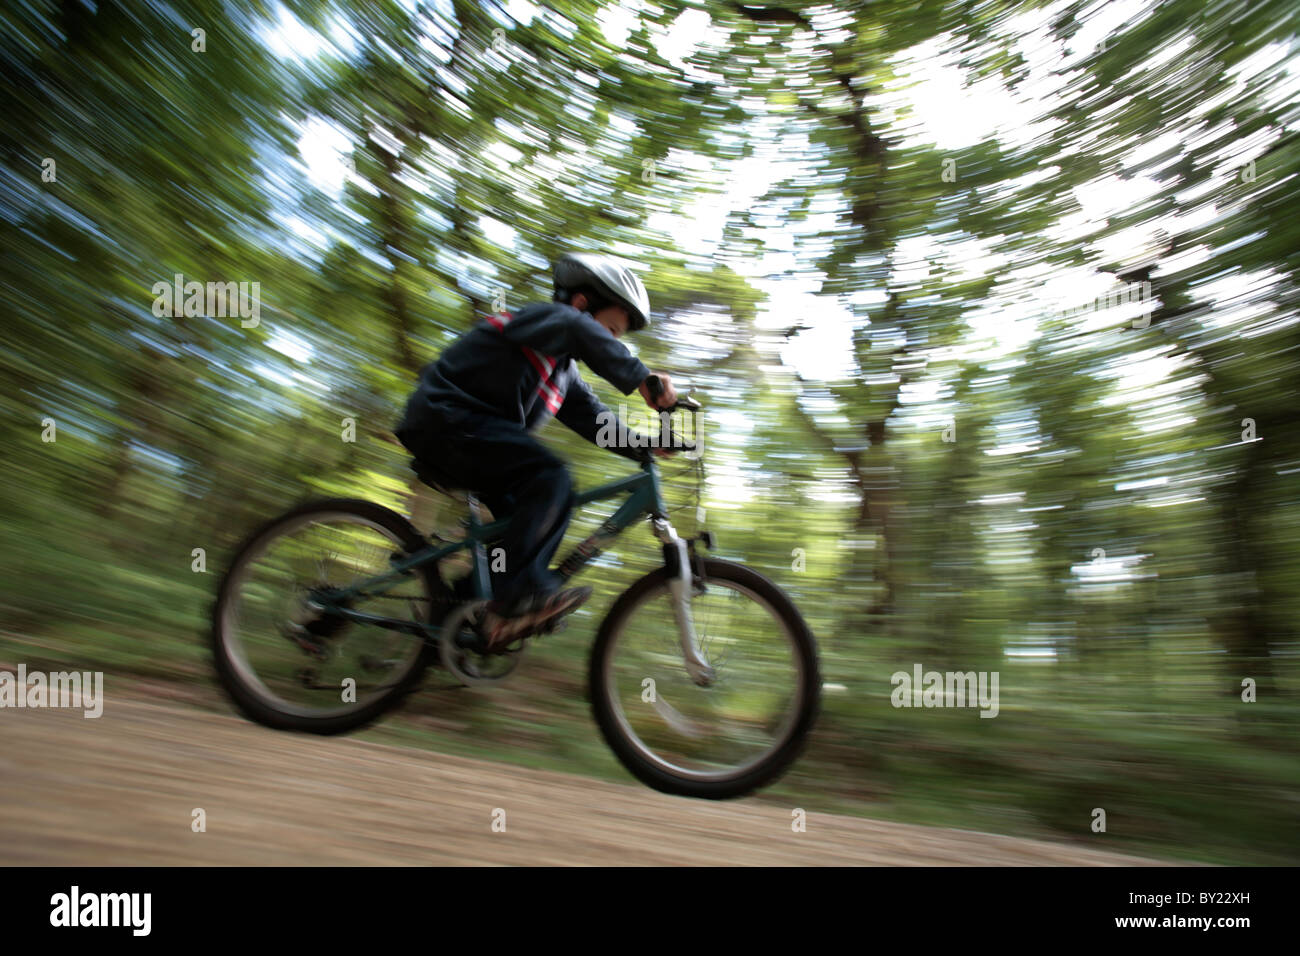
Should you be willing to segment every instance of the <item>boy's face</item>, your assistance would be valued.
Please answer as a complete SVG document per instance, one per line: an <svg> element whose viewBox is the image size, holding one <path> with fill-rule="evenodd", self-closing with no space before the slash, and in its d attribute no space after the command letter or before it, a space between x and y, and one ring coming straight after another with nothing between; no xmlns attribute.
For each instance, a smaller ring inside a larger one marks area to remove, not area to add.
<svg viewBox="0 0 1300 956"><path fill-rule="evenodd" d="M626 307L618 305L613 305L592 314L593 318L614 335L617 339L627 332L630 324ZM579 294L574 299L572 304L576 308L585 311L588 305L585 295Z"/></svg>
<svg viewBox="0 0 1300 956"><path fill-rule="evenodd" d="M593 315L595 320L610 331L615 338L619 338L628 331L629 319L626 308L617 305L608 307Z"/></svg>

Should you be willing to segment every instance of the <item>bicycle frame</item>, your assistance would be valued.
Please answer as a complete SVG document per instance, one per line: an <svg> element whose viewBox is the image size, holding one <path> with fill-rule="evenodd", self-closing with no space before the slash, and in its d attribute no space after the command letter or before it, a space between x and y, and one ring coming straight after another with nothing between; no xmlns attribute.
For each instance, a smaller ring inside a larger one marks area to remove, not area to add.
<svg viewBox="0 0 1300 956"><path fill-rule="evenodd" d="M690 607L694 584L691 555L687 540L680 538L666 517L658 471L652 456L647 455L640 474L631 475L575 496L576 507L625 493L628 499L554 569L566 582L602 551L606 544L644 513L651 519L656 537L663 543L665 564L675 572L669 583L672 607L686 669L694 682L704 687L717 679L699 647ZM334 589L313 599L314 610L335 614L359 623L394 629L436 641L440 625L393 619L361 612L341 605L354 596L380 594L415 569L467 548L471 549L475 599L482 600L491 595L490 575L484 544L502 536L509 525L509 517L482 524L478 500L470 493L466 537L461 541L425 549L394 562L391 570L342 589Z"/></svg>
<svg viewBox="0 0 1300 956"><path fill-rule="evenodd" d="M508 517L482 523L480 502L470 493L466 535L463 540L439 546L432 545L394 562L390 571L357 582L346 588L330 590L328 600L318 600L319 609L334 612L358 622L388 626L402 625L402 630L413 630L410 624L337 606L357 596L382 594L412 571L466 549L471 549L473 587L475 598L481 600L491 597L490 576L485 544L503 536L510 522ZM625 493L627 500L589 536L575 547L554 570L566 581L578 573L616 537L643 514L667 524L657 468L652 459L642 464L642 471L574 496L576 508ZM429 628L421 627L426 636L431 636Z"/></svg>

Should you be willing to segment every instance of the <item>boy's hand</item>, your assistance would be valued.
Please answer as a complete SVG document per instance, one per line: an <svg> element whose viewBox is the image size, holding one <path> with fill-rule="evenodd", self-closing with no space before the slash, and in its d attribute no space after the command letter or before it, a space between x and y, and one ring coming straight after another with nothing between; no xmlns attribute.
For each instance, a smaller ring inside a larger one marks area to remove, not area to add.
<svg viewBox="0 0 1300 956"><path fill-rule="evenodd" d="M657 400L652 399L647 381L643 381L639 387L640 392L649 407L656 409L671 407L677 400L677 395L670 378L666 373L652 373L661 381L662 389Z"/></svg>

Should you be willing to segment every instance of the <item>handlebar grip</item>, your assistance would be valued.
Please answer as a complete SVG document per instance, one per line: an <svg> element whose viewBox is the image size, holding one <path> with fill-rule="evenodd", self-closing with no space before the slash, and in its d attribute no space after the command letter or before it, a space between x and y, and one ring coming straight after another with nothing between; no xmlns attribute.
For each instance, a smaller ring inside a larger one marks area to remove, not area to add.
<svg viewBox="0 0 1300 956"><path fill-rule="evenodd" d="M680 409L697 411L702 407L700 403L684 395L679 395L675 404L668 408L660 411L674 411ZM657 400L663 392L663 381L658 375L651 373L646 380L647 389L652 400Z"/></svg>

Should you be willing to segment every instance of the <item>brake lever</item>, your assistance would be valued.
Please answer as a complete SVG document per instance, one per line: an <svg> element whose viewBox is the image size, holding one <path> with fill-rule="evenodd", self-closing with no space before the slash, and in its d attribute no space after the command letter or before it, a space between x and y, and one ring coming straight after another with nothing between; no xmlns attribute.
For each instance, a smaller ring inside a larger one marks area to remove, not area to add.
<svg viewBox="0 0 1300 956"><path fill-rule="evenodd" d="M671 410L686 410L694 412L698 411L702 408L702 404L690 397L694 390L692 389L687 392L686 396L679 396L678 400Z"/></svg>
<svg viewBox="0 0 1300 956"><path fill-rule="evenodd" d="M695 390L692 388L687 391L686 395L679 395L677 401L671 406L667 408L656 408L657 411L673 412L679 410L697 412L702 408L702 404L690 397ZM663 390L662 381L657 375L651 374L647 379L647 386L652 399L657 399Z"/></svg>

